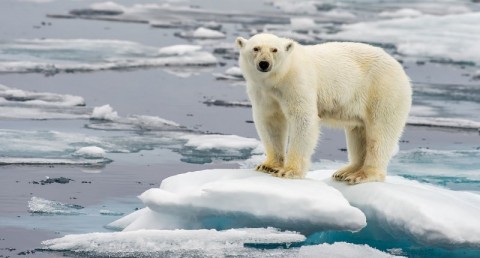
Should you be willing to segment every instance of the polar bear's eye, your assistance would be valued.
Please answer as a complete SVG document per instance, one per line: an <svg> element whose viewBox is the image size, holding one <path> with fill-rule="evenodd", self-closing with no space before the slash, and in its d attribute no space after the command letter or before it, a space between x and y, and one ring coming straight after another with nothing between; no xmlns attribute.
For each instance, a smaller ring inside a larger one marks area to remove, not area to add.
<svg viewBox="0 0 480 258"><path fill-rule="evenodd" d="M258 47L254 47L253 50L253 51L258 52L259 50L259 48Z"/></svg>
<svg viewBox="0 0 480 258"><path fill-rule="evenodd" d="M272 52L275 53L278 51L277 48L275 48L271 49Z"/></svg>

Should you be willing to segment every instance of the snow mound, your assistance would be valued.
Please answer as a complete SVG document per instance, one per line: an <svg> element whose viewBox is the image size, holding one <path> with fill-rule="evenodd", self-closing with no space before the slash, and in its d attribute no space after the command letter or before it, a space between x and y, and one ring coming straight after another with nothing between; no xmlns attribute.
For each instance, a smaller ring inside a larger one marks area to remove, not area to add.
<svg viewBox="0 0 480 258"><path fill-rule="evenodd" d="M369 225L373 224L399 238L404 237L425 245L452 248L480 248L480 225L477 220L480 216L480 195L468 192L454 191L410 180L396 176L388 176L385 183L375 182L350 186L343 183L333 181L330 177L332 171L316 171L308 174L307 178L321 180L340 191L352 205L359 208L366 214Z"/></svg>
<svg viewBox="0 0 480 258"><path fill-rule="evenodd" d="M124 226L126 231L142 229L188 229L211 228L220 229L244 227L264 227L269 226L306 233L310 233L322 230L341 230L358 231L366 225L365 216L359 209L350 206L338 191L322 182L313 180L287 180L251 170L245 169L234 170L230 169L221 169L192 172L173 176L163 180L160 188L149 189L139 197L147 207L143 210L136 212L109 226L114 227Z"/></svg>
<svg viewBox="0 0 480 258"><path fill-rule="evenodd" d="M378 258L397 257L401 257L388 254L371 247L367 245L357 245L349 243L343 242L336 242L332 244L323 244L319 245L303 246L299 249L297 257L324 257L347 258L358 258L373 257Z"/></svg>

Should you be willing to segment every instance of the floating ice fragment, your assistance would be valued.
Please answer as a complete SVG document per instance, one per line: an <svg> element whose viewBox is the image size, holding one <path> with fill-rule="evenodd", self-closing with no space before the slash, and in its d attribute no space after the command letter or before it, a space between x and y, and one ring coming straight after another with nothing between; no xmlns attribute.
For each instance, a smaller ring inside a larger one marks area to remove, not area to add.
<svg viewBox="0 0 480 258"><path fill-rule="evenodd" d="M77 150L74 154L75 156L79 156L87 158L105 158L105 154L106 154L105 150L99 147L95 146L86 146L88 147L83 147Z"/></svg>
<svg viewBox="0 0 480 258"><path fill-rule="evenodd" d="M115 69L124 69L150 67L181 66L184 67L207 66L215 66L218 60L210 53L203 51L194 51L191 47L186 51L181 52L177 51L168 55L169 51L161 48L146 46L135 42L116 40L63 39L38 39L28 40L19 40L0 42L0 53L2 56L0 63L0 73L44 73L50 75L62 72L88 72ZM181 47L171 46L170 51L177 49L185 49L185 46Z"/></svg>
<svg viewBox="0 0 480 258"><path fill-rule="evenodd" d="M113 109L109 104L98 107L95 107L90 118L92 119L103 120L114 120L119 118L118 113L115 111Z"/></svg>
<svg viewBox="0 0 480 258"><path fill-rule="evenodd" d="M181 136L181 138L187 140L184 146L193 147L199 150L220 149L231 149L235 150L240 149L256 149L260 146L260 141L256 139L252 138L247 138L235 135L226 135L213 134L209 135L187 135Z"/></svg>
<svg viewBox="0 0 480 258"><path fill-rule="evenodd" d="M480 129L480 121L476 121L465 119L454 118L432 117L424 117L410 116L406 122L411 125L427 126L444 127L452 128L475 129Z"/></svg>
<svg viewBox="0 0 480 258"><path fill-rule="evenodd" d="M121 5L111 1L106 1L108 2L95 3L91 4L90 7L91 9L95 10L110 11L122 13L126 10L125 6Z"/></svg>
<svg viewBox="0 0 480 258"><path fill-rule="evenodd" d="M44 214L67 215L78 215L83 213L80 210L84 208L83 206L72 204L67 204L59 202L52 201L37 197L33 196L28 203L29 212L34 213Z"/></svg>
<svg viewBox="0 0 480 258"><path fill-rule="evenodd" d="M76 235L68 235L61 238L47 240L42 242L46 250L67 251L94 256L139 257L212 257L237 256L248 256L252 253L256 257L264 252L258 250L244 247L245 244L273 244L282 245L300 242L304 240L304 236L294 232L281 232L272 228L261 228L251 229L245 228L243 229L232 229L223 231L209 230L204 229L200 230L142 230L126 232L80 234Z"/></svg>
<svg viewBox="0 0 480 258"><path fill-rule="evenodd" d="M393 11L384 11L378 14L381 17L390 18L394 18L413 17L417 17L423 15L423 14L421 11L409 8L404 8Z"/></svg>
<svg viewBox="0 0 480 258"><path fill-rule="evenodd" d="M320 181L308 180L287 180L278 178L262 173L250 170L223 169L225 170L209 170L186 173L170 177L164 180L159 188L150 189L142 194L140 198L148 208L114 224L126 226L125 230L179 228L188 229L209 228L222 229L244 227L263 227L270 226L307 233L311 233L320 230L342 230L357 231L366 225L365 218L362 212L350 206L340 193Z"/></svg>
<svg viewBox="0 0 480 258"><path fill-rule="evenodd" d="M202 27L200 27L193 31L189 32L181 32L177 34L178 36L186 38L206 39L221 39L226 37L227 36L223 33L219 31L214 30Z"/></svg>
<svg viewBox="0 0 480 258"><path fill-rule="evenodd" d="M166 55L182 55L197 51L201 49L202 49L202 47L197 45L173 45L175 46L164 47L160 49L159 50L159 54Z"/></svg>

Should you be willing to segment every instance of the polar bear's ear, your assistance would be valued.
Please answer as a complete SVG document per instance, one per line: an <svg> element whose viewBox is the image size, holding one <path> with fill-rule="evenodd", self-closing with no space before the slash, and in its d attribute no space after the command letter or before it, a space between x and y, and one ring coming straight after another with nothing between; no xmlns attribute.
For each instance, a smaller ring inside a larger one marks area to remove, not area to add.
<svg viewBox="0 0 480 258"><path fill-rule="evenodd" d="M294 46L294 41L292 40L288 40L286 45L285 47L285 51L288 52L292 51Z"/></svg>
<svg viewBox="0 0 480 258"><path fill-rule="evenodd" d="M246 45L247 41L245 38L241 37L237 37L235 42L236 42L237 47L240 49L244 47Z"/></svg>

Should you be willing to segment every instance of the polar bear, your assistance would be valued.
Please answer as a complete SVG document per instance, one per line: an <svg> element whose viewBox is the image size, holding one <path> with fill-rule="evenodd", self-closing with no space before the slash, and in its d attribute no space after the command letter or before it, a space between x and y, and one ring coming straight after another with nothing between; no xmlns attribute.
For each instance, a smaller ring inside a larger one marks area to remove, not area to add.
<svg viewBox="0 0 480 258"><path fill-rule="evenodd" d="M344 127L348 150L349 164L334 173L333 178L352 184L374 181L384 181L387 166L402 134L412 102L410 80L399 63L380 48L361 43L343 42L333 42L315 45L302 45L292 40L269 34L257 34L248 39L238 37L235 41L240 53L239 64L247 83L247 92L252 103L253 117L258 134L265 147L266 160L255 168L259 171L266 172L279 177L294 178L302 178L309 167L311 157L317 144L320 123L336 127Z"/></svg>

